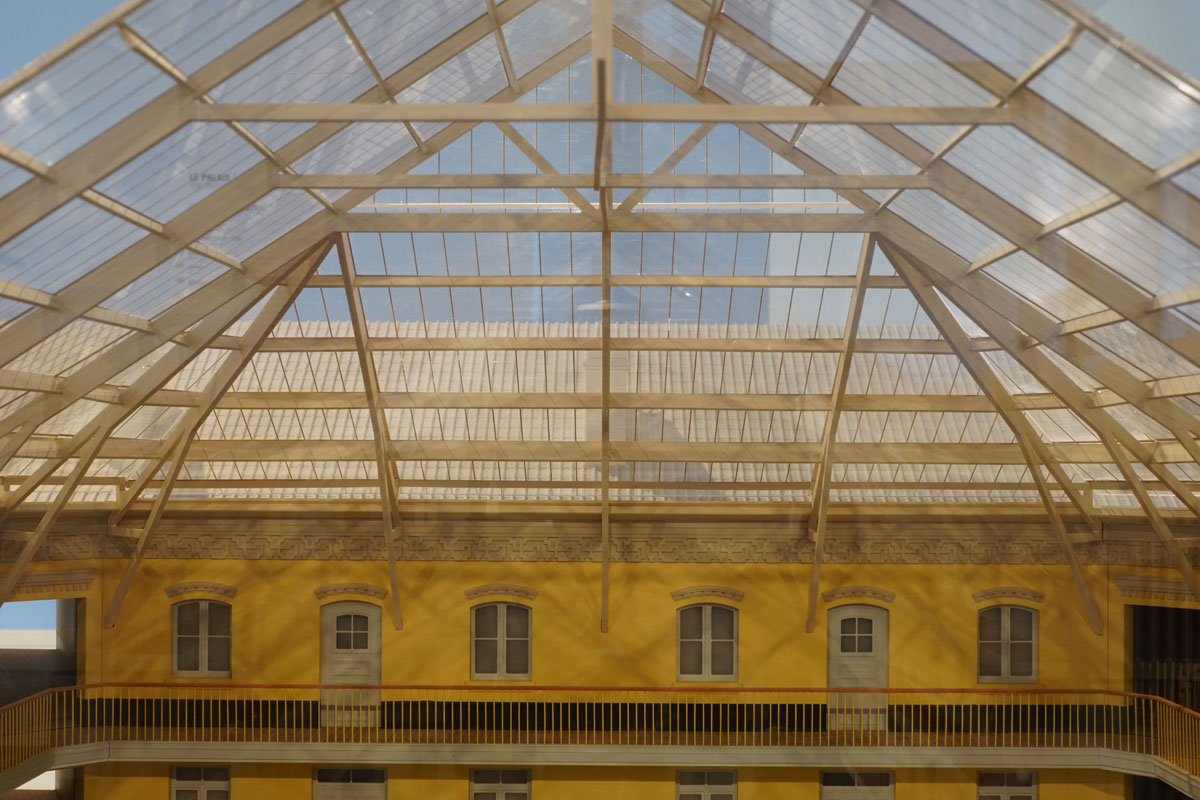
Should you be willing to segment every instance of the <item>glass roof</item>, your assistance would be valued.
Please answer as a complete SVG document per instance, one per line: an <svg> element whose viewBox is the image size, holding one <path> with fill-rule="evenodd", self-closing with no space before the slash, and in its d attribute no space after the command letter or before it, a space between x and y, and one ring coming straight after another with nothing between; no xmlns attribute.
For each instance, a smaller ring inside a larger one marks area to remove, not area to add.
<svg viewBox="0 0 1200 800"><path fill-rule="evenodd" d="M1200 405L1200 85L1120 42L1067 0L534 0L340 1L151 0L137 3L0 84L0 455L8 503L114 508L194 500L455 501L819 504L1054 504L1084 517L1137 509L1144 498L1169 516L1197 506Z"/></svg>

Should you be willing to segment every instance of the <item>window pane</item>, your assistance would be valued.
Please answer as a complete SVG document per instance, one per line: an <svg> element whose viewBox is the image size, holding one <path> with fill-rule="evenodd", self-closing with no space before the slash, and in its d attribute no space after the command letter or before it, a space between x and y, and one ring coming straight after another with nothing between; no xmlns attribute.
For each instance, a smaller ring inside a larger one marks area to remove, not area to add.
<svg viewBox="0 0 1200 800"><path fill-rule="evenodd" d="M339 650L348 650L352 649L352 634L348 632L337 632L336 637L335 648Z"/></svg>
<svg viewBox="0 0 1200 800"><path fill-rule="evenodd" d="M682 793L678 795L678 800L702 800L702 795L698 793Z"/></svg>
<svg viewBox="0 0 1200 800"><path fill-rule="evenodd" d="M177 608L177 632L181 635L199 635L200 628L199 623L199 604L195 602L180 604Z"/></svg>
<svg viewBox="0 0 1200 800"><path fill-rule="evenodd" d="M229 791L225 789L208 789L205 794L205 800L228 800L229 796Z"/></svg>
<svg viewBox="0 0 1200 800"><path fill-rule="evenodd" d="M477 639L474 644L475 660L475 672L482 674L496 674L498 670L497 649L497 641L493 639Z"/></svg>
<svg viewBox="0 0 1200 800"><path fill-rule="evenodd" d="M683 609L680 613L680 637L684 639L701 639L703 635L703 608L699 606L694 606Z"/></svg>
<svg viewBox="0 0 1200 800"><path fill-rule="evenodd" d="M707 781L708 785L723 786L727 786L734 785L735 781L735 774L732 772L709 772L707 775Z"/></svg>
<svg viewBox="0 0 1200 800"><path fill-rule="evenodd" d="M506 792L504 796L505 800L528 800L528 795L524 792Z"/></svg>
<svg viewBox="0 0 1200 800"><path fill-rule="evenodd" d="M349 783L351 779L351 771L347 769L324 768L317 770L317 781L323 783Z"/></svg>
<svg viewBox="0 0 1200 800"><path fill-rule="evenodd" d="M715 675L730 676L734 674L734 647L732 642L713 642L711 646L712 650L712 667L711 672Z"/></svg>
<svg viewBox="0 0 1200 800"><path fill-rule="evenodd" d="M869 653L873 652L873 636L869 635L861 635L857 637L857 648L859 653Z"/></svg>
<svg viewBox="0 0 1200 800"><path fill-rule="evenodd" d="M354 769L352 775L352 782L357 783L365 783L380 784L386 782L386 774L384 770L378 769Z"/></svg>
<svg viewBox="0 0 1200 800"><path fill-rule="evenodd" d="M353 615L353 630L357 632L365 632L369 630L368 618L364 615Z"/></svg>
<svg viewBox="0 0 1200 800"><path fill-rule="evenodd" d="M841 638L841 652L846 653L854 653L857 649L856 645L857 637L853 635L843 635Z"/></svg>
<svg viewBox="0 0 1200 800"><path fill-rule="evenodd" d="M486 784L497 784L501 782L499 770L478 770L473 773L472 780L477 783Z"/></svg>
<svg viewBox="0 0 1200 800"><path fill-rule="evenodd" d="M872 772L858 773L858 786L891 786L891 777L890 773Z"/></svg>
<svg viewBox="0 0 1200 800"><path fill-rule="evenodd" d="M339 632L348 632L352 630L352 615L348 614L338 615L335 621L335 630Z"/></svg>
<svg viewBox="0 0 1200 800"><path fill-rule="evenodd" d="M700 771L681 771L677 773L677 785L696 786L704 785L706 781L706 776L704 772Z"/></svg>
<svg viewBox="0 0 1200 800"><path fill-rule="evenodd" d="M201 781L203 773L201 768L197 767L177 767L174 772L176 780L183 781Z"/></svg>
<svg viewBox="0 0 1200 800"><path fill-rule="evenodd" d="M231 625L231 606L220 603L209 603L207 611L208 615L208 631L209 635L215 635L226 636L230 635Z"/></svg>
<svg viewBox="0 0 1200 800"><path fill-rule="evenodd" d="M826 786L855 786L854 774L847 772L825 772L821 774L821 785Z"/></svg>
<svg viewBox="0 0 1200 800"><path fill-rule="evenodd" d="M523 607L509 604L506 608L506 636L510 638L529 638L529 610Z"/></svg>
<svg viewBox="0 0 1200 800"><path fill-rule="evenodd" d="M1002 800L1001 795L988 794L986 795L979 795L978 800Z"/></svg>
<svg viewBox="0 0 1200 800"><path fill-rule="evenodd" d="M713 639L719 639L732 640L734 636L734 610L715 606L711 608L711 633Z"/></svg>
<svg viewBox="0 0 1200 800"><path fill-rule="evenodd" d="M856 632L855 618L846 618L841 621L841 634L852 634Z"/></svg>
<svg viewBox="0 0 1200 800"><path fill-rule="evenodd" d="M684 675L702 675L703 659L702 644L699 642L690 641L680 642L680 673Z"/></svg>
<svg viewBox="0 0 1200 800"><path fill-rule="evenodd" d="M199 795L197 790L193 789L176 789L174 795L174 800L199 800Z"/></svg>
<svg viewBox="0 0 1200 800"><path fill-rule="evenodd" d="M873 633L873 620L866 618L858 618L857 632L860 634L869 634Z"/></svg>
<svg viewBox="0 0 1200 800"><path fill-rule="evenodd" d="M208 781L229 781L229 767L209 767L203 769L203 780Z"/></svg>
<svg viewBox="0 0 1200 800"><path fill-rule="evenodd" d="M980 642L979 647L979 675L987 677L999 677L1001 673L1001 648L998 642Z"/></svg>
<svg viewBox="0 0 1200 800"><path fill-rule="evenodd" d="M1009 773L1004 776L1006 780L1006 785L1018 787L1030 787L1034 785L1034 773Z"/></svg>
<svg viewBox="0 0 1200 800"><path fill-rule="evenodd" d="M505 664L506 672L512 675L520 675L529 673L529 640L510 640L506 643L505 654Z"/></svg>
<svg viewBox="0 0 1200 800"><path fill-rule="evenodd" d="M509 785L524 784L529 783L528 773L523 770L506 770L501 773L500 783Z"/></svg>
<svg viewBox="0 0 1200 800"><path fill-rule="evenodd" d="M496 794L493 792L477 792L473 794L473 800L496 800Z"/></svg>
<svg viewBox="0 0 1200 800"><path fill-rule="evenodd" d="M999 641L1001 638L1001 617L1002 609L998 607L982 610L979 615L979 641Z"/></svg>
<svg viewBox="0 0 1200 800"><path fill-rule="evenodd" d="M489 637L494 638L498 636L497 619L497 607L494 605L488 605L475 608L475 635L481 637Z"/></svg>
<svg viewBox="0 0 1200 800"><path fill-rule="evenodd" d="M193 636L182 636L177 639L176 661L177 669L183 671L192 671L199 670L199 637Z"/></svg>
<svg viewBox="0 0 1200 800"><path fill-rule="evenodd" d="M733 800L733 795L729 793L714 793L709 795L709 800Z"/></svg>
<svg viewBox="0 0 1200 800"><path fill-rule="evenodd" d="M358 650L368 650L368 634L364 632L356 632L352 634L353 638L353 649Z"/></svg>
<svg viewBox="0 0 1200 800"><path fill-rule="evenodd" d="M979 773L978 778L978 785L984 787L1005 786L1005 775L1002 773Z"/></svg>
<svg viewBox="0 0 1200 800"><path fill-rule="evenodd" d="M229 672L231 668L231 659L230 652L231 640L226 637L209 637L207 644L208 670L216 672Z"/></svg>
<svg viewBox="0 0 1200 800"><path fill-rule="evenodd" d="M1013 608L1010 611L1010 633L1012 641L1032 641L1033 637L1033 612L1027 609Z"/></svg>
<svg viewBox="0 0 1200 800"><path fill-rule="evenodd" d="M1031 643L1013 643L1010 648L1010 672L1013 677L1031 677L1033 673L1033 647Z"/></svg>

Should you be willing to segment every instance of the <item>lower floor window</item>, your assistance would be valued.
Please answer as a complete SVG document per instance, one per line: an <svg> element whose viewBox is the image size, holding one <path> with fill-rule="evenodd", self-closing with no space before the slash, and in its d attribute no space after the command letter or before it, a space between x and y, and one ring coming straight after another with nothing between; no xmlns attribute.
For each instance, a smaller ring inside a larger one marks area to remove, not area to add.
<svg viewBox="0 0 1200 800"><path fill-rule="evenodd" d="M682 770L677 773L677 787L676 796L677 800L736 800L736 773L732 771L714 771Z"/></svg>
<svg viewBox="0 0 1200 800"><path fill-rule="evenodd" d="M530 774L528 770L488 769L479 769L471 771L471 800L530 800Z"/></svg>
<svg viewBox="0 0 1200 800"><path fill-rule="evenodd" d="M229 784L230 771L228 767L173 767L171 777L171 800L229 800L230 793Z"/></svg>
<svg viewBox="0 0 1200 800"><path fill-rule="evenodd" d="M862 771L829 771L821 773L821 800L837 800L853 798L857 800L881 800L894 797L893 776L888 772Z"/></svg>
<svg viewBox="0 0 1200 800"><path fill-rule="evenodd" d="M979 772L978 777L978 800L1036 800L1036 774L1031 772Z"/></svg>

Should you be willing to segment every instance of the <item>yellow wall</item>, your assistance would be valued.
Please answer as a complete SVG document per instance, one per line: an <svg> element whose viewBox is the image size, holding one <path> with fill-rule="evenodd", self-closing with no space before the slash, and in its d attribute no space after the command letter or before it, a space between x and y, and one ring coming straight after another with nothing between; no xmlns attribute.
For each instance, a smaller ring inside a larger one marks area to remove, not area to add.
<svg viewBox="0 0 1200 800"><path fill-rule="evenodd" d="M532 769L532 795L541 800L673 800L675 769L664 767L536 767ZM169 766L160 764L107 764L86 768L85 800L138 800L167 797ZM231 797L259 800L292 800L311 796L312 767L301 765L275 765L245 764L231 767ZM390 799L461 800L468 795L468 767L420 765L388 767ZM738 770L738 800L819 800L819 769L746 768ZM895 800L975 800L977 793L975 770L950 769L895 770ZM1039 773L1039 800L1108 800L1124 797L1124 780L1121 775L1094 770L1044 770Z"/></svg>

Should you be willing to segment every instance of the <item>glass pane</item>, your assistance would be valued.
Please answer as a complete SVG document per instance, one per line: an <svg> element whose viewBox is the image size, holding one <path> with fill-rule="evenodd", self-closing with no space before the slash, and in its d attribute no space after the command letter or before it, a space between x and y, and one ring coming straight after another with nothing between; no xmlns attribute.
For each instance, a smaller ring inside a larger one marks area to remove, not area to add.
<svg viewBox="0 0 1200 800"><path fill-rule="evenodd" d="M711 633L713 639L733 640L734 636L734 622L735 612L731 609L715 606L711 608Z"/></svg>
<svg viewBox="0 0 1200 800"><path fill-rule="evenodd" d="M706 776L704 772L700 771L681 771L677 773L677 785L696 786L704 785L706 781Z"/></svg>
<svg viewBox="0 0 1200 800"><path fill-rule="evenodd" d="M508 605L506 608L506 635L510 638L529 638L529 609L515 605Z"/></svg>
<svg viewBox="0 0 1200 800"><path fill-rule="evenodd" d="M857 649L856 642L858 637L851 635L843 635L841 638L841 653L854 653Z"/></svg>
<svg viewBox="0 0 1200 800"><path fill-rule="evenodd" d="M699 642L690 641L680 642L680 674L687 675L698 675L702 674L703 659L702 644Z"/></svg>
<svg viewBox="0 0 1200 800"><path fill-rule="evenodd" d="M846 634L852 634L856 632L855 618L846 618L841 621L841 633Z"/></svg>
<svg viewBox="0 0 1200 800"><path fill-rule="evenodd" d="M680 793L678 796L678 800L702 800L702 795L698 793Z"/></svg>
<svg viewBox="0 0 1200 800"><path fill-rule="evenodd" d="M339 632L347 632L352 630L352 615L344 614L336 617L335 626L335 630Z"/></svg>
<svg viewBox="0 0 1200 800"><path fill-rule="evenodd" d="M714 793L709 795L710 800L733 800L733 795L729 793Z"/></svg>
<svg viewBox="0 0 1200 800"><path fill-rule="evenodd" d="M352 634L348 632L340 632L336 634L335 648L339 650L348 650L352 649Z"/></svg>
<svg viewBox="0 0 1200 800"><path fill-rule="evenodd" d="M1001 638L1001 619L1002 609L998 607L983 610L979 614L979 641L999 641Z"/></svg>
<svg viewBox="0 0 1200 800"><path fill-rule="evenodd" d="M1009 773L1004 776L1006 780L1006 785L1020 787L1030 787L1034 785L1034 774L1026 772L1024 773Z"/></svg>
<svg viewBox="0 0 1200 800"><path fill-rule="evenodd" d="M216 672L229 672L231 668L231 639L227 637L209 637L207 644L208 670Z"/></svg>
<svg viewBox="0 0 1200 800"><path fill-rule="evenodd" d="M357 632L365 632L369 630L368 616L363 615L353 615L353 630Z"/></svg>
<svg viewBox="0 0 1200 800"><path fill-rule="evenodd" d="M861 635L857 637L857 644L858 652L863 653L873 653L873 636L869 635L862 636Z"/></svg>
<svg viewBox="0 0 1200 800"><path fill-rule="evenodd" d="M847 772L825 772L821 774L821 786L855 786L854 774Z"/></svg>
<svg viewBox="0 0 1200 800"><path fill-rule="evenodd" d="M709 772L707 775L707 781L708 785L723 786L727 786L734 785L735 781L735 773L722 771L720 772Z"/></svg>
<svg viewBox="0 0 1200 800"><path fill-rule="evenodd" d="M701 639L703 634L703 608L699 606L692 606L681 610L680 615L680 637L683 639Z"/></svg>
<svg viewBox="0 0 1200 800"><path fill-rule="evenodd" d="M365 783L380 784L386 782L386 774L385 770L379 769L354 769L352 775L352 782L357 783Z"/></svg>
<svg viewBox="0 0 1200 800"><path fill-rule="evenodd" d="M368 634L364 632L356 632L352 634L353 638L353 649L358 650L364 650L368 649Z"/></svg>
<svg viewBox="0 0 1200 800"><path fill-rule="evenodd" d="M984 787L1005 786L1005 775L1002 773L979 773L978 778L978 785Z"/></svg>
<svg viewBox="0 0 1200 800"><path fill-rule="evenodd" d="M525 784L529 782L528 773L523 770L504 770L501 774L500 783L510 785Z"/></svg>
<svg viewBox="0 0 1200 800"><path fill-rule="evenodd" d="M713 642L711 646L712 648L712 667L711 671L713 675L730 676L734 674L734 647L732 642Z"/></svg>
<svg viewBox="0 0 1200 800"><path fill-rule="evenodd" d="M229 796L229 791L225 789L207 789L205 795L205 800L228 800Z"/></svg>
<svg viewBox="0 0 1200 800"><path fill-rule="evenodd" d="M1020 794L1018 795L1010 795L1009 800L1035 800L1031 794Z"/></svg>
<svg viewBox="0 0 1200 800"><path fill-rule="evenodd" d="M321 783L349 783L351 779L351 771L347 769L323 768L317 770L317 781Z"/></svg>
<svg viewBox="0 0 1200 800"><path fill-rule="evenodd" d="M203 769L203 780L208 781L229 781L230 772L228 767L209 767Z"/></svg>
<svg viewBox="0 0 1200 800"><path fill-rule="evenodd" d="M199 604L195 602L180 604L177 608L177 632L182 635L199 635Z"/></svg>
<svg viewBox="0 0 1200 800"><path fill-rule="evenodd" d="M504 796L505 800L528 800L528 795L524 792L506 792Z"/></svg>
<svg viewBox="0 0 1200 800"><path fill-rule="evenodd" d="M1020 608L1011 608L1010 613L1010 632L1011 640L1015 642L1031 642L1033 638L1033 612L1029 610Z"/></svg>
<svg viewBox="0 0 1200 800"><path fill-rule="evenodd" d="M1002 800L1001 795L990 794L984 795L980 794L978 800Z"/></svg>
<svg viewBox="0 0 1200 800"><path fill-rule="evenodd" d="M1010 672L1013 677L1031 677L1033 673L1033 646L1029 643L1013 643L1010 648Z"/></svg>
<svg viewBox="0 0 1200 800"><path fill-rule="evenodd" d="M176 789L174 795L174 800L199 800L199 794L197 790L193 789Z"/></svg>
<svg viewBox="0 0 1200 800"><path fill-rule="evenodd" d="M507 673L511 675L523 675L529 673L529 640L510 640L506 642L505 655L505 668Z"/></svg>
<svg viewBox="0 0 1200 800"><path fill-rule="evenodd" d="M479 606L475 610L475 635L479 637L490 637L494 638L498 636L497 619L497 607L494 605Z"/></svg>
<svg viewBox="0 0 1200 800"><path fill-rule="evenodd" d="M475 770L472 776L472 780L477 783L484 784L497 784L501 782L499 770Z"/></svg>
<svg viewBox="0 0 1200 800"><path fill-rule="evenodd" d="M208 618L208 633L212 635L229 636L231 631L231 606L221 603L209 603L207 608Z"/></svg>
<svg viewBox="0 0 1200 800"><path fill-rule="evenodd" d="M493 792L476 792L472 796L473 800L496 800L496 794Z"/></svg>
<svg viewBox="0 0 1200 800"><path fill-rule="evenodd" d="M197 767L177 767L174 771L175 779L179 781L201 781L203 773L201 768Z"/></svg>
<svg viewBox="0 0 1200 800"><path fill-rule="evenodd" d="M891 776L889 773L877 772L864 772L858 774L858 786L891 786Z"/></svg>
<svg viewBox="0 0 1200 800"><path fill-rule="evenodd" d="M999 677L1001 673L1001 645L997 642L980 642L979 647L979 675L986 677Z"/></svg>
<svg viewBox="0 0 1200 800"><path fill-rule="evenodd" d="M178 671L192 671L199 670L199 638L191 636L177 638L176 663Z"/></svg>
<svg viewBox="0 0 1200 800"><path fill-rule="evenodd" d="M873 633L873 620L868 618L859 618L857 622L857 632L860 634L869 634Z"/></svg>
<svg viewBox="0 0 1200 800"><path fill-rule="evenodd" d="M496 674L498 670L498 662L497 641L493 639L477 639L474 644L475 672L482 674Z"/></svg>

